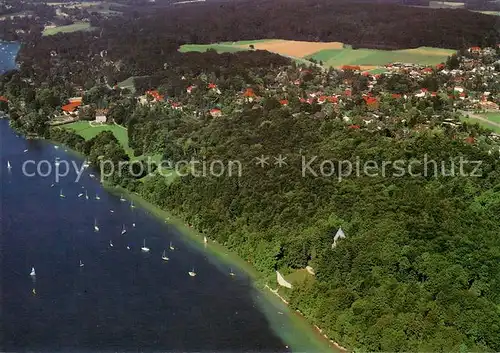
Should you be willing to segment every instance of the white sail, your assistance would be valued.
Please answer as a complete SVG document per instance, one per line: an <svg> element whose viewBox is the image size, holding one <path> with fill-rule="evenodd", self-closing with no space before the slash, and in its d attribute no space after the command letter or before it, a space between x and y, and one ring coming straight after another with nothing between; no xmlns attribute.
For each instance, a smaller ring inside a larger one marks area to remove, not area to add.
<svg viewBox="0 0 500 353"><path fill-rule="evenodd" d="M63 191L64 190L60 189L60 197L63 198L65 197L65 194L64 196Z"/></svg>
<svg viewBox="0 0 500 353"><path fill-rule="evenodd" d="M30 273L30 276L34 277L35 276L36 276L35 268L33 266Z"/></svg>
<svg viewBox="0 0 500 353"><path fill-rule="evenodd" d="M122 196L124 195L121 195L120 200L121 202L125 202L127 200Z"/></svg>
<svg viewBox="0 0 500 353"><path fill-rule="evenodd" d="M169 246L170 250L174 250L175 249L171 241Z"/></svg>
<svg viewBox="0 0 500 353"><path fill-rule="evenodd" d="M292 285L287 281L284 278L278 271L276 271L277 277L277 281L279 285L288 288L292 288Z"/></svg>
<svg viewBox="0 0 500 353"><path fill-rule="evenodd" d="M79 194L78 195L79 198L83 196L83 193L81 193Z"/></svg>
<svg viewBox="0 0 500 353"><path fill-rule="evenodd" d="M162 256L162 260L167 261L170 259L166 256L166 250L164 250Z"/></svg>
<svg viewBox="0 0 500 353"><path fill-rule="evenodd" d="M96 200L100 200L100 196L99 198L98 194L96 194L95 197Z"/></svg>
<svg viewBox="0 0 500 353"><path fill-rule="evenodd" d="M82 267L85 265L83 263L80 259L80 263L79 266Z"/></svg>
<svg viewBox="0 0 500 353"><path fill-rule="evenodd" d="M95 218L94 223L94 231L97 232L99 231L99 228L97 224L97 220Z"/></svg>
<svg viewBox="0 0 500 353"><path fill-rule="evenodd" d="M208 237L204 236L204 243L207 244L208 242L207 238Z"/></svg>
<svg viewBox="0 0 500 353"><path fill-rule="evenodd" d="M191 271L188 272L189 276L193 277L196 276L196 271L195 273L194 266Z"/></svg>
<svg viewBox="0 0 500 353"><path fill-rule="evenodd" d="M123 225L121 233L123 236L127 231L124 224Z"/></svg>
<svg viewBox="0 0 500 353"><path fill-rule="evenodd" d="M112 247L114 246L111 240L109 242L109 246Z"/></svg>
<svg viewBox="0 0 500 353"><path fill-rule="evenodd" d="M147 246L146 248L145 240L144 238L143 243L143 248L142 246L141 251L145 252L149 252L150 250Z"/></svg>
<svg viewBox="0 0 500 353"><path fill-rule="evenodd" d="M7 161L7 168L10 169L12 168L10 162L11 161Z"/></svg>
<svg viewBox="0 0 500 353"><path fill-rule="evenodd" d="M135 208L135 206L133 202L134 201L131 201L130 206L131 208Z"/></svg>

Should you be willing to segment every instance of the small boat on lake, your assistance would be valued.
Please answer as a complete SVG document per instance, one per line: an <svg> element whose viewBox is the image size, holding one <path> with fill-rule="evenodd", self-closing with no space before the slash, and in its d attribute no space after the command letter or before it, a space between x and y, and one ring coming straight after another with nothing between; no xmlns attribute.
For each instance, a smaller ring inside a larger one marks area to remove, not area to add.
<svg viewBox="0 0 500 353"><path fill-rule="evenodd" d="M36 268L32 267L30 274L31 277L35 277L36 275L35 269Z"/></svg>
<svg viewBox="0 0 500 353"><path fill-rule="evenodd" d="M134 201L131 201L130 206L131 208L135 208L135 206L133 202Z"/></svg>
<svg viewBox="0 0 500 353"><path fill-rule="evenodd" d="M96 194L95 197L96 200L100 200L100 196L99 198L98 194Z"/></svg>
<svg viewBox="0 0 500 353"><path fill-rule="evenodd" d="M83 193L79 193L78 196L78 198L82 197L84 194Z"/></svg>
<svg viewBox="0 0 500 353"><path fill-rule="evenodd" d="M141 251L145 252L149 252L150 250L147 246L146 248L145 240L144 238L143 243L143 248L142 246Z"/></svg>
<svg viewBox="0 0 500 353"><path fill-rule="evenodd" d="M195 273L194 266L191 271L188 272L189 276L193 277L196 276L196 271Z"/></svg>
<svg viewBox="0 0 500 353"><path fill-rule="evenodd" d="M94 223L94 230L95 232L99 232L99 228L97 224L97 220L95 218Z"/></svg>
<svg viewBox="0 0 500 353"><path fill-rule="evenodd" d="M7 168L10 170L12 167L9 160L8 162L7 160Z"/></svg>
<svg viewBox="0 0 500 353"><path fill-rule="evenodd" d="M169 259L166 255L166 250L164 250L162 256L162 260L167 261L169 261Z"/></svg>
<svg viewBox="0 0 500 353"><path fill-rule="evenodd" d="M230 270L230 274L229 272L230 276L235 276L235 274L231 268Z"/></svg>
<svg viewBox="0 0 500 353"><path fill-rule="evenodd" d="M123 202L127 201L126 200L123 196L122 194L120 197L120 201Z"/></svg>
<svg viewBox="0 0 500 353"><path fill-rule="evenodd" d="M79 267L84 267L84 265L82 261L80 259Z"/></svg>
<svg viewBox="0 0 500 353"><path fill-rule="evenodd" d="M123 223L122 232L121 230L121 235L124 235L127 231L124 224Z"/></svg>
<svg viewBox="0 0 500 353"><path fill-rule="evenodd" d="M173 242L170 242L169 247L169 249L173 251L174 249L175 251L175 248L172 243Z"/></svg>
<svg viewBox="0 0 500 353"><path fill-rule="evenodd" d="M112 247L114 246L111 240L109 242L109 246Z"/></svg>
<svg viewBox="0 0 500 353"><path fill-rule="evenodd" d="M87 191L85 191L85 197L88 201L89 197Z"/></svg>
<svg viewBox="0 0 500 353"><path fill-rule="evenodd" d="M63 191L64 190L60 189L60 196L59 194L60 198L65 198L65 194L64 196Z"/></svg>

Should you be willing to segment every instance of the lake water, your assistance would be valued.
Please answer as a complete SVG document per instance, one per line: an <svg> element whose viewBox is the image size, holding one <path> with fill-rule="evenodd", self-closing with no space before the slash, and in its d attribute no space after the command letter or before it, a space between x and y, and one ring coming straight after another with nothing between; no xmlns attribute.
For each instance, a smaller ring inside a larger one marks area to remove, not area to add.
<svg viewBox="0 0 500 353"><path fill-rule="evenodd" d="M20 47L19 43L15 42L4 42L0 41L0 74L8 70L12 69L16 67L15 58Z"/></svg>
<svg viewBox="0 0 500 353"><path fill-rule="evenodd" d="M1 268L0 277L1 311L0 351L91 352L159 351L164 352L284 352L288 350L314 352L331 350L303 320L299 320L278 300L264 295L253 288L248 277L233 267L236 276L229 276L230 268L187 239L173 227L157 219L139 207L132 208L129 202L106 192L97 180L91 177L88 169L77 183L75 170L57 182L53 173L45 177L28 175L36 172L36 163L47 161L40 170L44 175L48 170L48 163L54 170L56 157L81 166L82 159L46 141L25 139L11 131L7 120L0 120L0 250ZM15 68L14 58L18 49L17 43L0 43L10 49L0 50L0 71ZM144 239L151 250L148 254L141 251ZM164 248L169 258L168 262L161 259ZM25 161L32 161L24 173L22 168ZM197 275L191 278L187 273L194 269ZM36 271L36 277L30 276L32 266ZM175 246L175 251L169 250L170 241ZM97 233L93 228L96 221L99 228ZM123 225L128 232L121 235Z"/></svg>

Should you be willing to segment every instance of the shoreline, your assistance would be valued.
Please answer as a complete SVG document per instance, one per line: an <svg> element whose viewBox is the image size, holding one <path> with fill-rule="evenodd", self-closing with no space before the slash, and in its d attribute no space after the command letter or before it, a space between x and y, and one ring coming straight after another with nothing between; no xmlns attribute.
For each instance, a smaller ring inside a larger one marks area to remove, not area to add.
<svg viewBox="0 0 500 353"><path fill-rule="evenodd" d="M122 194L132 200L154 216L168 224L173 225L179 232L181 236L185 237L193 243L197 248L205 250L224 264L234 265L238 269L245 273L250 279L252 287L265 296L270 302L270 304L277 302L284 305L288 311L288 315L294 326L301 326L301 330L305 335L313 338L323 348L328 348L328 352L348 352L348 350L325 335L322 330L316 325L308 321L306 317L298 310L292 309L287 301L278 293L273 291L267 283L263 285L257 282L263 276L252 265L244 260L237 254L214 240L208 239L208 244L204 248L203 236L194 229L182 221L182 219L168 211L164 210L144 199L139 195L123 188L118 186L112 186L101 184L105 190L115 195ZM293 342L285 342L293 348ZM266 316L270 319L264 308L262 308Z"/></svg>
<svg viewBox="0 0 500 353"><path fill-rule="evenodd" d="M270 309L275 310L277 306L284 306L287 312L287 317L290 321L290 325L301 332L306 339L308 346L316 346L315 352L347 352L347 350L322 333L321 329L307 319L300 311L292 309L289 304L279 293L275 292L266 284L258 281L264 277L251 264L243 259L236 253L214 240L209 239L206 247L204 246L203 235L187 224L178 216L160 208L137 194L119 186L114 186L98 181L105 191L117 196L124 195L160 221L174 226L180 236L185 238L189 245L195 246L199 250L204 250L211 254L207 259L214 265L218 267L222 264L234 266L248 277L252 288L265 297L264 301L257 296L256 303L269 321L270 329L287 344L292 348L303 345L294 334L288 335L275 329L272 324L273 320L277 326L277 319L275 314L271 315ZM87 156L58 141L39 137L38 139L53 145L64 147L66 152L77 157L85 160ZM26 138L25 134L12 130L21 135ZM300 349L292 349L292 351L305 351Z"/></svg>

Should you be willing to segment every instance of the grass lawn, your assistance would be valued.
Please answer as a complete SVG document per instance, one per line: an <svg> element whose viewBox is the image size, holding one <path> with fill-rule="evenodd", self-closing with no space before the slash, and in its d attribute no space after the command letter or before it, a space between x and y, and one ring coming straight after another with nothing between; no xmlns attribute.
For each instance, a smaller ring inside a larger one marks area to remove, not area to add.
<svg viewBox="0 0 500 353"><path fill-rule="evenodd" d="M476 123L483 127L491 130L495 132L500 134L500 127L493 125L481 120L475 119L473 118L475 117L468 117L470 118L463 117L461 120L470 124L474 124ZM484 115L482 114L481 114L482 116Z"/></svg>
<svg viewBox="0 0 500 353"><path fill-rule="evenodd" d="M111 131L123 147L125 151L130 157L132 159L139 158L133 156L133 150L129 147L128 140L128 136L127 129L118 125L110 125L106 124L94 126L91 126L88 121L80 121L72 123L66 125L62 125L62 127L74 130L78 135L82 136L85 140L89 140L94 137L98 135L101 131Z"/></svg>
<svg viewBox="0 0 500 353"><path fill-rule="evenodd" d="M500 123L500 112L486 112L488 113L477 114L491 121L498 123Z"/></svg>
<svg viewBox="0 0 500 353"><path fill-rule="evenodd" d="M43 35L45 36L52 35L59 33L66 33L78 31L83 30L89 30L93 29L90 25L90 23L84 22L80 22L65 26L60 26L53 28L48 28L43 31Z"/></svg>

